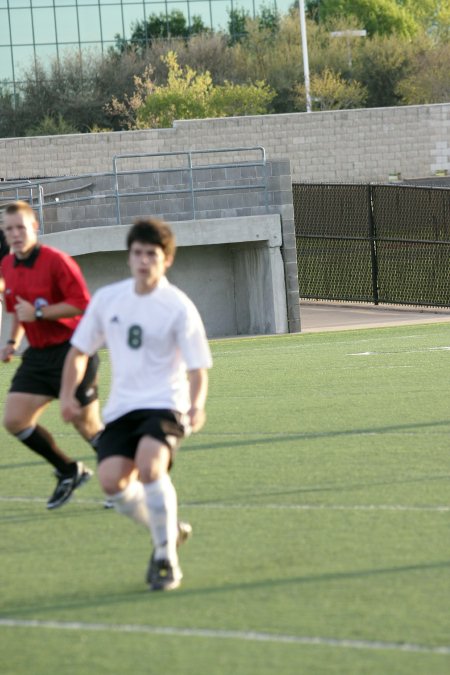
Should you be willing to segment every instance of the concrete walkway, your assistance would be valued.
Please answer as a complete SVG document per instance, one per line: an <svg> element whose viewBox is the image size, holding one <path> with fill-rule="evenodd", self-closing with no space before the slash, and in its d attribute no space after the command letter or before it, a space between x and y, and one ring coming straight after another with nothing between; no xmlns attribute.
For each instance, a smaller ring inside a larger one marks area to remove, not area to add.
<svg viewBox="0 0 450 675"><path fill-rule="evenodd" d="M347 303L316 301L301 301L300 306L301 330L305 333L312 332L333 331L366 328L446 322L450 323L450 308L426 308L383 305L376 306L372 305Z"/></svg>

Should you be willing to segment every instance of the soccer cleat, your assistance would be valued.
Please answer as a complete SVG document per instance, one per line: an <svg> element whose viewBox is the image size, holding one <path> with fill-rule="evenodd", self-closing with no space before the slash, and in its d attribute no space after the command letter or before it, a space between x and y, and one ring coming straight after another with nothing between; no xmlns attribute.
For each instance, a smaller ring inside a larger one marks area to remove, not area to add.
<svg viewBox="0 0 450 675"><path fill-rule="evenodd" d="M180 586L181 580L183 575L178 563L172 564L168 559L155 559L154 554L153 553L150 561L146 579L150 586L150 590L155 591L165 591L172 590Z"/></svg>
<svg viewBox="0 0 450 675"><path fill-rule="evenodd" d="M103 505L104 509L114 509L114 504L111 499L106 498L103 502Z"/></svg>
<svg viewBox="0 0 450 675"><path fill-rule="evenodd" d="M73 476L68 476L60 473L59 471L55 471L55 475L57 479L57 485L47 504L47 509L54 509L61 506L69 500L75 490L89 480L94 473L81 462L76 462L76 472Z"/></svg>
<svg viewBox="0 0 450 675"><path fill-rule="evenodd" d="M178 525L177 548L187 541L192 535L193 530L191 525L187 522L179 521Z"/></svg>

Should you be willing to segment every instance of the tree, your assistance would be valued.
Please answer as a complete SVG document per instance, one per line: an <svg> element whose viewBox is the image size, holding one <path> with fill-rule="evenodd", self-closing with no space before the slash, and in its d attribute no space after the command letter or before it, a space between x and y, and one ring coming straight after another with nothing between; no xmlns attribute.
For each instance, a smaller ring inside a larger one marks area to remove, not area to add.
<svg viewBox="0 0 450 675"><path fill-rule="evenodd" d="M280 15L275 5L273 7L263 4L260 8L257 18L259 29L261 31L265 31L275 37L278 34L280 26Z"/></svg>
<svg viewBox="0 0 450 675"><path fill-rule="evenodd" d="M119 115L128 128L159 128L170 127L176 119L200 119L210 117L261 114L267 112L270 103L275 94L263 81L245 85L237 85L227 82L219 86L214 86L209 72L198 73L188 66L183 69L178 63L175 52L170 52L164 59L168 67L167 84L160 86L154 85L149 78L145 80L136 78L136 89L133 96L123 101L113 100L110 105L110 109Z"/></svg>
<svg viewBox="0 0 450 675"><path fill-rule="evenodd" d="M193 35L201 34L208 31L201 17L196 15L192 16L192 21L189 26L183 12L175 9L168 14L162 12L158 15L153 12L146 21L142 21L131 24L132 32L129 42L116 34L116 47L120 53L128 49L141 50L148 49L157 39L179 37L186 39Z"/></svg>
<svg viewBox="0 0 450 675"><path fill-rule="evenodd" d="M100 57L86 53L82 55L75 51L67 54L61 60L54 59L47 68L39 60L33 69L26 72L20 90L21 105L18 112L23 132L36 126L40 120L47 118L57 120L59 115L74 129L80 132L87 131L94 123L109 126L103 110L104 102L103 94L105 83L99 76L102 70Z"/></svg>
<svg viewBox="0 0 450 675"><path fill-rule="evenodd" d="M400 0L321 0L316 15L316 19L326 23L342 17L354 17L367 31L369 35L380 34L389 35L394 33L400 35L411 36L418 32L419 24L414 15L407 6L408 2Z"/></svg>
<svg viewBox="0 0 450 675"><path fill-rule="evenodd" d="M227 10L229 18L227 28L228 28L229 40L228 44L231 45L241 42L247 35L247 22L250 17L247 11L242 8Z"/></svg>
<svg viewBox="0 0 450 675"><path fill-rule="evenodd" d="M21 135L17 130L18 128L16 122L16 109L17 97L15 97L13 91L6 85L0 85L0 138L3 138L11 136L17 136Z"/></svg>
<svg viewBox="0 0 450 675"><path fill-rule="evenodd" d="M425 104L446 102L450 101L450 42L443 44L437 44L433 48L416 52L411 62L408 74L397 84L396 91L404 104Z"/></svg>
<svg viewBox="0 0 450 675"><path fill-rule="evenodd" d="M59 135L80 133L77 129L69 123L60 114L54 117L47 115L35 125L26 130L26 136L38 136Z"/></svg>
<svg viewBox="0 0 450 675"><path fill-rule="evenodd" d="M298 12L280 18L278 31L274 37L270 30L262 29L258 17L254 20L247 20L247 34L245 39L231 47L231 52L234 66L233 71L233 81L237 83L244 83L250 80L264 81L277 93L272 103L272 109L276 112L287 112L293 109L293 88L302 78L302 62L299 29Z"/></svg>
<svg viewBox="0 0 450 675"><path fill-rule="evenodd" d="M324 110L330 110L347 109L363 107L364 102L367 96L367 90L358 82L350 82L345 80L337 73L332 72L328 67L322 74L315 74L311 77L310 86L310 91L315 109ZM299 108L306 110L306 95L304 83L296 87L297 97L296 101Z"/></svg>
<svg viewBox="0 0 450 675"><path fill-rule="evenodd" d="M394 35L389 36L375 36L370 39L364 40L353 65L353 76L365 86L368 93L366 101L367 107L387 107L401 104L401 97L397 88L399 83L407 74L410 62L416 49L420 49L421 39L417 36L414 42Z"/></svg>
<svg viewBox="0 0 450 675"><path fill-rule="evenodd" d="M139 111L142 107L146 99L154 90L155 86L152 81L153 70L149 65L144 71L143 76L134 76L134 92L130 95L126 94L121 101L117 97L113 96L110 102L105 105L105 112L112 118L116 120L119 127L130 130L134 130L142 128L148 128L146 124L141 125L138 116Z"/></svg>

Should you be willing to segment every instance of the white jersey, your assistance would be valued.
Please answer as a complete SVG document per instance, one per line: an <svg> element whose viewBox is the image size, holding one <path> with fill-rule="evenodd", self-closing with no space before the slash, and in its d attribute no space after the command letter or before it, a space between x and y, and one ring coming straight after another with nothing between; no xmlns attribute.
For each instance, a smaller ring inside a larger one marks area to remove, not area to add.
<svg viewBox="0 0 450 675"><path fill-rule="evenodd" d="M134 278L106 286L95 293L71 340L72 345L84 353L91 355L103 345L108 346L112 371L112 381L110 395L103 411L104 421L108 423L129 412L142 409L171 409L185 414L190 408L189 384L187 377L187 370L212 367L212 360L202 321L194 304L184 293L163 277L154 290L146 294L136 294Z"/></svg>

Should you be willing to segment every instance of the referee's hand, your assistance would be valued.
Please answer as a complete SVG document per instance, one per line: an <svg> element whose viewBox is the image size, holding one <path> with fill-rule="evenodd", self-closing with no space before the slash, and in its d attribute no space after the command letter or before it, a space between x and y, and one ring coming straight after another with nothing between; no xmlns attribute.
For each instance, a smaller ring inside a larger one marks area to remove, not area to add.
<svg viewBox="0 0 450 675"><path fill-rule="evenodd" d="M35 313L35 308L33 304L27 301L20 296L16 296L17 302L14 308L17 318L21 322L32 322L36 320Z"/></svg>
<svg viewBox="0 0 450 675"><path fill-rule="evenodd" d="M8 363L12 358L15 352L15 347L11 344L6 344L0 351L0 360L5 363Z"/></svg>
<svg viewBox="0 0 450 675"><path fill-rule="evenodd" d="M66 423L73 422L81 416L82 412L82 408L80 403L75 397L68 399L60 398L60 406L61 414L63 419Z"/></svg>

